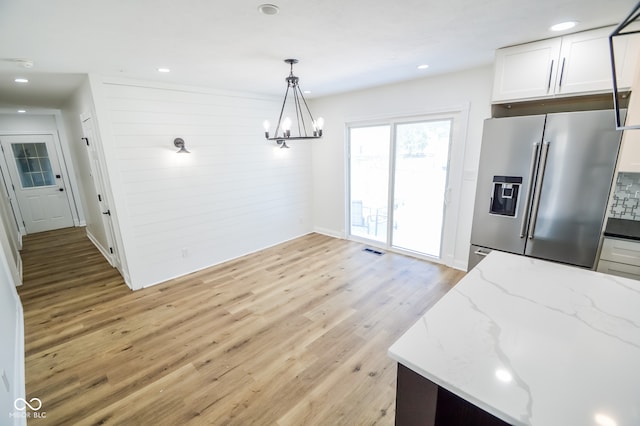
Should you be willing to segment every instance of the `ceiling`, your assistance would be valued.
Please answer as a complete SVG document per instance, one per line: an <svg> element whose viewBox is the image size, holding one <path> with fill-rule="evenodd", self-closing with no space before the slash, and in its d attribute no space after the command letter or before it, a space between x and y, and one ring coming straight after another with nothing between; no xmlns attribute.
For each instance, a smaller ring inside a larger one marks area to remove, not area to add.
<svg viewBox="0 0 640 426"><path fill-rule="evenodd" d="M0 0L0 107L60 107L87 73L214 88L246 91L269 95L283 95L288 67L282 60L291 57L301 60L294 70L303 89L312 91L311 98L491 64L495 48L556 36L548 29L552 24L568 20L580 21L572 32L616 24L625 18L637 2L632 0L397 0L393 2L376 0L96 0ZM258 6L266 1L279 5L279 15L265 15L258 12ZM17 60L33 60L33 68L26 68ZM17 85L15 77L29 78L28 84ZM170 67L171 73L158 74L157 67ZM429 64L428 70L417 70L419 64Z"/></svg>

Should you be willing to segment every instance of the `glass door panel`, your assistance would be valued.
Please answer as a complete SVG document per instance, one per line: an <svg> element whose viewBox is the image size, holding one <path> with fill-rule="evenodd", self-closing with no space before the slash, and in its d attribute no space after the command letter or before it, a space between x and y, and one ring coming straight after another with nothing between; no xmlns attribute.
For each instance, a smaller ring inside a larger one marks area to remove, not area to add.
<svg viewBox="0 0 640 426"><path fill-rule="evenodd" d="M15 143L11 144L22 186L22 188L30 188L56 185L56 184L45 142L39 143Z"/></svg>
<svg viewBox="0 0 640 426"><path fill-rule="evenodd" d="M445 197L452 120L440 120L438 121L424 121L416 123L398 124L395 128L395 157L394 172L392 246L439 258L440 254L444 216Z"/></svg>
<svg viewBox="0 0 640 426"><path fill-rule="evenodd" d="M388 232L388 204L390 149L390 125L349 128L350 174L350 231L352 235L386 243Z"/></svg>

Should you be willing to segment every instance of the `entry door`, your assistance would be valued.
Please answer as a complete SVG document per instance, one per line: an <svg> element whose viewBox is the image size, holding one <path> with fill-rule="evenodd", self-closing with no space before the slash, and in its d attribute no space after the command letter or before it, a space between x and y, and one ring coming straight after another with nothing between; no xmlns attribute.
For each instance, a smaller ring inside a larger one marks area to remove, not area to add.
<svg viewBox="0 0 640 426"><path fill-rule="evenodd" d="M0 140L10 176L27 233L36 233L73 226L73 219L67 192L62 177L61 170L52 135L12 135L8 136L0 136Z"/></svg>

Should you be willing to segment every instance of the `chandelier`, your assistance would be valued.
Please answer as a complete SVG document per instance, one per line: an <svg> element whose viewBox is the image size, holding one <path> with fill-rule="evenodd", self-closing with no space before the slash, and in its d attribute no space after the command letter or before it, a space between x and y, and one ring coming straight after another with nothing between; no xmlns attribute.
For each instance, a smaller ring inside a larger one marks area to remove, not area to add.
<svg viewBox="0 0 640 426"><path fill-rule="evenodd" d="M265 139L275 141L283 148L289 148L286 143L287 140L316 139L322 137L324 121L320 116L316 121L313 117L301 90L298 84L299 78L293 74L293 65L299 62L297 59L285 59L284 62L290 64L290 75L286 77L287 85L283 103L275 130L274 135L270 136L270 121L264 120ZM292 115L295 120L295 125L292 119L288 116L283 117L285 112ZM292 102L287 103L291 89L292 93ZM292 129L297 130L297 136L292 136Z"/></svg>

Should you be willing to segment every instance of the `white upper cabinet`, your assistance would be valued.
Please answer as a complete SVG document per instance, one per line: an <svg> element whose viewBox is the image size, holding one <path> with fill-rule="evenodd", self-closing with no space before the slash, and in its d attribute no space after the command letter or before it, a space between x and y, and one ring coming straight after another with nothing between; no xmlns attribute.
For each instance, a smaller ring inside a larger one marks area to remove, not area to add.
<svg viewBox="0 0 640 426"><path fill-rule="evenodd" d="M560 70L556 81L555 94L569 94L599 90L612 90L612 74L608 38L608 31L596 30L569 35L562 38L562 42L559 61Z"/></svg>
<svg viewBox="0 0 640 426"><path fill-rule="evenodd" d="M591 93L601 93L612 90L612 75L608 39L613 27L609 27L496 50L495 72L492 102L497 103L508 101L535 99ZM615 54L618 84L619 89L628 89L632 83L640 45L636 36L615 37Z"/></svg>
<svg viewBox="0 0 640 426"><path fill-rule="evenodd" d="M553 93L558 67L558 61L561 45L561 40L556 38L500 49L496 51L493 93L492 100L496 102L509 100L544 97Z"/></svg>
<svg viewBox="0 0 640 426"><path fill-rule="evenodd" d="M618 172L629 172L640 173L640 129L623 130L622 140L622 144L618 160ZM626 124L636 124L640 123L640 61L639 61L637 70L634 74L634 80L631 89L632 92L627 110Z"/></svg>

